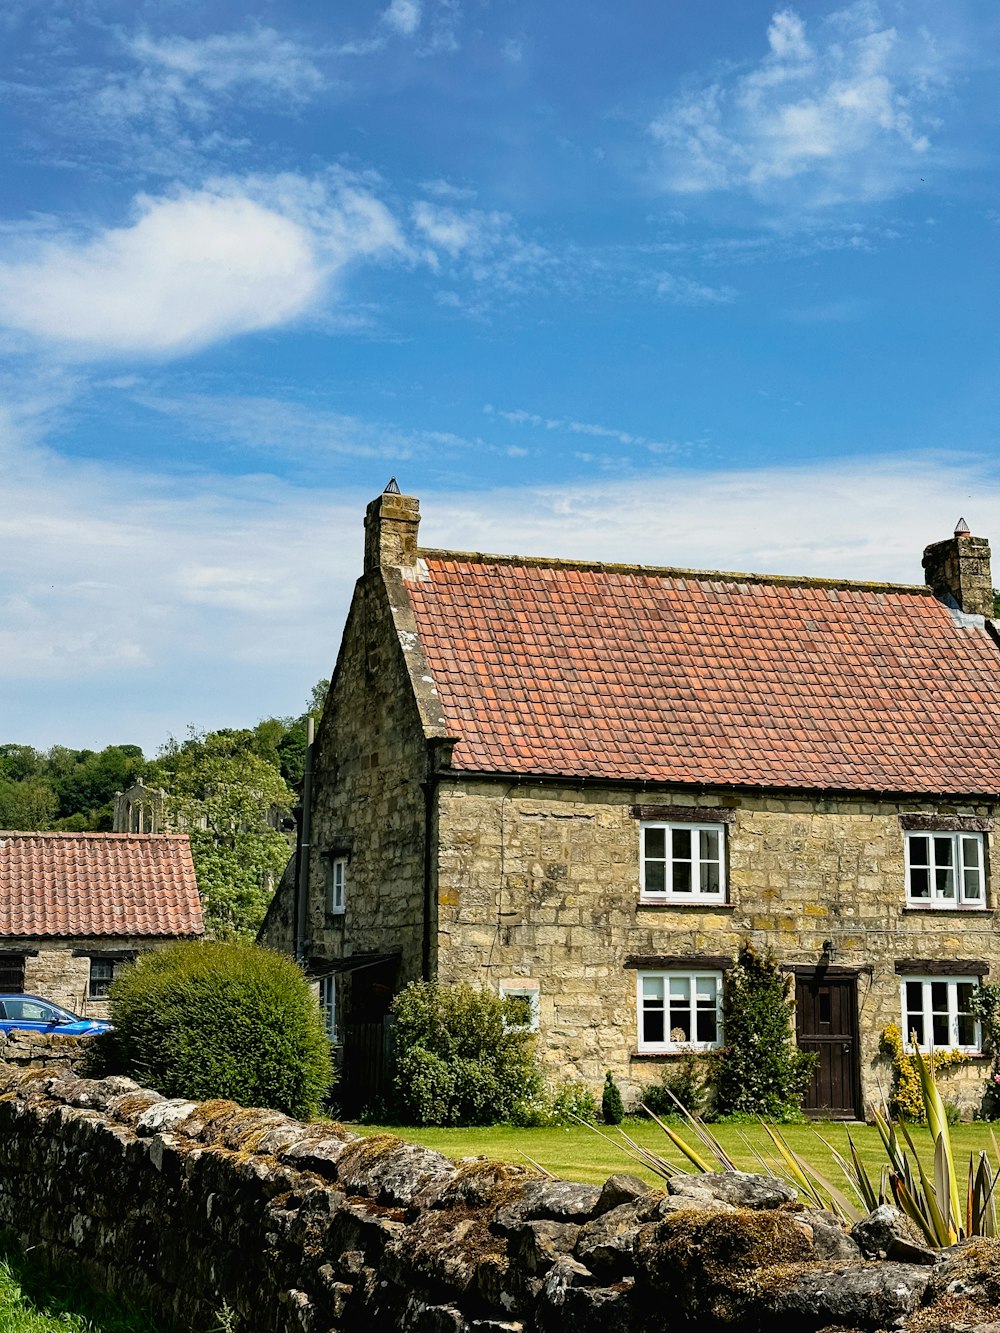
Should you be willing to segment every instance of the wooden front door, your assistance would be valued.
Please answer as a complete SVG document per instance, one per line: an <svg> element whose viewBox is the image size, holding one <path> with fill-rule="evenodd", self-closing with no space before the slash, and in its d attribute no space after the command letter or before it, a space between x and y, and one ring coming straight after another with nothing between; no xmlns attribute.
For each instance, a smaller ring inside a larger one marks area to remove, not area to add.
<svg viewBox="0 0 1000 1333"><path fill-rule="evenodd" d="M828 969L818 968L811 972L796 975L796 1036L800 1049L818 1053L818 1062L803 1099L803 1111L812 1116L848 1119L861 1118L859 1047L857 1024L857 984L855 975L830 976Z"/></svg>

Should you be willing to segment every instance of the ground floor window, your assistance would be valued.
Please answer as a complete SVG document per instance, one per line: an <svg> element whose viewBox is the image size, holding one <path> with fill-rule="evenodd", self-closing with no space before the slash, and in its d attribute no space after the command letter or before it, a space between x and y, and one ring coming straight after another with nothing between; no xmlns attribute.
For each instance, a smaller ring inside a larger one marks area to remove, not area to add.
<svg viewBox="0 0 1000 1333"><path fill-rule="evenodd" d="M336 973L320 978L319 987L319 999L326 1032L331 1043L335 1044L339 1041L337 1024L338 1020L336 998Z"/></svg>
<svg viewBox="0 0 1000 1333"><path fill-rule="evenodd" d="M637 973L637 998L639 1033L638 1050L649 1052L696 1049L712 1049L722 1044L722 973L717 971L671 971Z"/></svg>
<svg viewBox="0 0 1000 1333"><path fill-rule="evenodd" d="M902 980L902 1011L904 1035L907 1044L914 1039L922 1050L956 1048L971 1053L978 1053L981 1049L981 1027L971 1013L972 995L979 983L976 977L907 977Z"/></svg>
<svg viewBox="0 0 1000 1333"><path fill-rule="evenodd" d="M512 1026L512 1030L521 1030L535 1032L539 1030L540 1016L539 987L519 984L515 982L509 983L500 982L499 991L502 998L512 998L520 1002L519 1008L523 1014L523 1020Z"/></svg>
<svg viewBox="0 0 1000 1333"><path fill-rule="evenodd" d="M115 975L115 960L93 956L90 960L89 986L88 993L90 999L103 1000L107 998Z"/></svg>
<svg viewBox="0 0 1000 1333"><path fill-rule="evenodd" d="M24 989L24 978L25 964L23 955L0 955L0 993L21 993Z"/></svg>

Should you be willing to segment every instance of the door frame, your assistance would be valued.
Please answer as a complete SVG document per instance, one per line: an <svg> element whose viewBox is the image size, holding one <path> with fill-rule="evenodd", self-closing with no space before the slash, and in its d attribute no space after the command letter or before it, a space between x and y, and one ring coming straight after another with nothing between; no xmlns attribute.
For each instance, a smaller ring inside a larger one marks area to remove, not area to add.
<svg viewBox="0 0 1000 1333"><path fill-rule="evenodd" d="M867 968L830 964L792 965L786 968L794 975L796 985L795 1028L796 1042L801 1036L807 1039L818 1034L803 1033L801 1027L797 992L799 983L850 982L850 1035L853 1053L850 1072L850 1093L853 1104L854 1119L864 1120L864 1109L861 1080L861 1046L859 1024L858 979ZM821 1107L813 1110L803 1107L804 1114L821 1118L823 1114Z"/></svg>

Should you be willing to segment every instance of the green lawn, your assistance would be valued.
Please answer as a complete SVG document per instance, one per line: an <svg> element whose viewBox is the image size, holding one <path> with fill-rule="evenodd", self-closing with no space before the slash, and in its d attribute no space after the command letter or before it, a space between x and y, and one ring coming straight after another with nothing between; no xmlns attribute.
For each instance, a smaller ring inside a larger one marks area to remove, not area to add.
<svg viewBox="0 0 1000 1333"><path fill-rule="evenodd" d="M78 1286L52 1277L29 1258L18 1257L11 1249L0 1248L0 1333L157 1333L157 1326L149 1317L127 1312L113 1302L90 1294Z"/></svg>
<svg viewBox="0 0 1000 1333"><path fill-rule="evenodd" d="M654 1183L656 1177L626 1156L616 1144L616 1130L600 1127L612 1141L582 1126L563 1129L519 1129L506 1126L452 1129L351 1125L358 1134L391 1133L435 1149L451 1157L481 1155L524 1163L528 1157L558 1176L587 1183L599 1183L615 1172L630 1172ZM876 1176L886 1160L879 1136L873 1127L821 1121L814 1125L780 1126L780 1132L789 1145L840 1186L844 1180L824 1140L846 1155L848 1129L867 1168ZM760 1125L716 1125L711 1128L740 1169L761 1170L755 1151L774 1163L778 1154ZM639 1120L624 1124L626 1134L678 1166L684 1160L653 1121ZM995 1158L989 1125L979 1123L952 1127L952 1138L957 1157L964 1162L970 1150L984 1149ZM927 1130L917 1126L910 1131L928 1166L932 1160Z"/></svg>

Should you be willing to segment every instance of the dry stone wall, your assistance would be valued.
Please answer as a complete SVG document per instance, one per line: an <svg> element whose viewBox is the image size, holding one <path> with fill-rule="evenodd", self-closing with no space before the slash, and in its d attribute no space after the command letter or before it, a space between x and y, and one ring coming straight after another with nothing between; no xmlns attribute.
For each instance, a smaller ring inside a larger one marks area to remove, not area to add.
<svg viewBox="0 0 1000 1333"><path fill-rule="evenodd" d="M63 1071L82 1072L86 1065L92 1038L62 1035L52 1035L27 1031L14 1031L9 1033L0 1033L0 1066L5 1065L42 1070L52 1073Z"/></svg>
<svg viewBox="0 0 1000 1333"><path fill-rule="evenodd" d="M525 1168L473 1158L459 1163L388 1135L362 1139L331 1123L301 1124L272 1111L164 1099L121 1077L95 1082L0 1066L0 1227L93 1284L144 1301L163 1330L207 1331L228 1306L241 1333L337 1333L373 1329L408 1333L653 1333L657 1330L752 1333L768 1330L904 1330L911 1333L993 1328L1000 1291L1000 1243L980 1240L937 1257L907 1236L898 1214L883 1208L850 1234L831 1215L798 1205L791 1188L771 1178L739 1175L678 1176L661 1193L628 1176L614 1176L600 1188L541 1177Z"/></svg>

